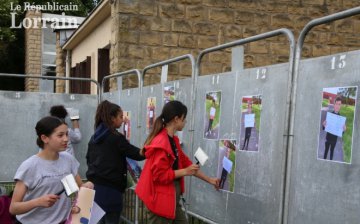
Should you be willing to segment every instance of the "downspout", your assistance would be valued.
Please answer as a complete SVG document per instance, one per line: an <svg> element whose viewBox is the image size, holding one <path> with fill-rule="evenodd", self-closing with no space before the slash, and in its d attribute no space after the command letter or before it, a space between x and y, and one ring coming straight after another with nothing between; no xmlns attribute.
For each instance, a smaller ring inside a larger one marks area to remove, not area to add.
<svg viewBox="0 0 360 224"><path fill-rule="evenodd" d="M64 67L66 67L65 72L65 77L70 77L71 61L71 50L66 50L66 58L65 62L66 66ZM69 80L66 80L65 87L65 93L69 93L70 91L69 84Z"/></svg>

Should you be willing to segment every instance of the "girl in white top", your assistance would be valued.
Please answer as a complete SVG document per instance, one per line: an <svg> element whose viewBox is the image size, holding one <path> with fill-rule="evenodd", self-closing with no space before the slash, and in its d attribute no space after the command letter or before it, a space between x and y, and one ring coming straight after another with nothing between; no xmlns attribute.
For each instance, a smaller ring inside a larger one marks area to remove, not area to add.
<svg viewBox="0 0 360 224"><path fill-rule="evenodd" d="M76 144L80 142L82 137L79 127L79 119L78 117L74 118L70 117L72 128L68 127L68 135L69 139L66 151L67 152L74 156L75 156L73 145L74 144ZM65 121L65 118L69 115L67 110L66 109L63 105L56 105L51 107L50 111L50 115L53 116L57 117Z"/></svg>
<svg viewBox="0 0 360 224"><path fill-rule="evenodd" d="M71 199L64 194L66 193L56 194L63 190L61 179L69 174L73 174L78 185L84 187L93 188L93 184L90 182L83 184L78 173L79 164L75 158L67 153L59 153L66 149L68 142L68 129L64 121L56 117L46 117L38 121L35 128L38 137L37 142L38 146L43 149L38 153L30 157L21 164L16 173L14 178L16 182L10 207L10 211L17 219L21 223L32 224L39 223L48 224L63 223L67 218L71 209Z"/></svg>

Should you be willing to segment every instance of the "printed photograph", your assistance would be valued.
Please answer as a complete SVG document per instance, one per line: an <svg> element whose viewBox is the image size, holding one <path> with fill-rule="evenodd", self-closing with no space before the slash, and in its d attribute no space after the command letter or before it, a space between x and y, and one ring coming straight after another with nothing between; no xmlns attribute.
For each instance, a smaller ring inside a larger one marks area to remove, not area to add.
<svg viewBox="0 0 360 224"><path fill-rule="evenodd" d="M163 93L164 105L169 102L175 100L175 89L174 85L170 85L168 86L164 86L163 91Z"/></svg>
<svg viewBox="0 0 360 224"><path fill-rule="evenodd" d="M131 112L129 111L123 111L123 117L122 132L128 141L130 141L131 135Z"/></svg>
<svg viewBox="0 0 360 224"><path fill-rule="evenodd" d="M242 97L241 110L241 114L240 137L240 141L239 150L256 152L259 151L259 141L260 121L262 105L262 96L260 95L248 96Z"/></svg>
<svg viewBox="0 0 360 224"><path fill-rule="evenodd" d="M345 163L351 164L352 150L353 127L354 127L355 114L357 91L357 87L332 87L330 88L324 88L322 92L322 100L320 116L319 141L317 153L317 158L323 160Z"/></svg>
<svg viewBox="0 0 360 224"><path fill-rule="evenodd" d="M217 176L220 180L220 189L225 191L234 192L235 175L236 153L236 140L232 139L222 139L219 141L218 158L218 163Z"/></svg>
<svg viewBox="0 0 360 224"><path fill-rule="evenodd" d="M156 97L151 97L147 98L147 112L146 121L147 133L150 133L151 129L152 130L156 117L155 111L156 109Z"/></svg>
<svg viewBox="0 0 360 224"><path fill-rule="evenodd" d="M207 139L217 140L219 137L220 124L221 104L221 91L216 91L212 92L207 92L205 98L205 106L204 133L204 138Z"/></svg>

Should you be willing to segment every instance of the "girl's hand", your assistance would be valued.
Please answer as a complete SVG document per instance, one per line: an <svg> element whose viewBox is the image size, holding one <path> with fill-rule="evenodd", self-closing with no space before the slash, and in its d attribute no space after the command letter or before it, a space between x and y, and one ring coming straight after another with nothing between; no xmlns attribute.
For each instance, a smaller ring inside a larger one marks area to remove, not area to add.
<svg viewBox="0 0 360 224"><path fill-rule="evenodd" d="M220 179L216 178L210 178L209 181L209 183L213 185L217 191L218 189L219 191L220 185L219 187Z"/></svg>
<svg viewBox="0 0 360 224"><path fill-rule="evenodd" d="M89 188L90 189L94 189L94 184L92 182L88 181L88 182L82 184L81 187Z"/></svg>
<svg viewBox="0 0 360 224"><path fill-rule="evenodd" d="M188 176L194 175L200 168L199 165L195 164L193 164L191 165L186 168L185 169L185 175Z"/></svg>
<svg viewBox="0 0 360 224"><path fill-rule="evenodd" d="M52 194L48 194L50 195L45 195L41 197L38 198L38 203L39 207L47 207L45 208L52 207L60 198L60 196Z"/></svg>
<svg viewBox="0 0 360 224"><path fill-rule="evenodd" d="M80 213L81 210L80 207L79 207L75 205L75 207L74 205L71 209L71 214L76 214Z"/></svg>

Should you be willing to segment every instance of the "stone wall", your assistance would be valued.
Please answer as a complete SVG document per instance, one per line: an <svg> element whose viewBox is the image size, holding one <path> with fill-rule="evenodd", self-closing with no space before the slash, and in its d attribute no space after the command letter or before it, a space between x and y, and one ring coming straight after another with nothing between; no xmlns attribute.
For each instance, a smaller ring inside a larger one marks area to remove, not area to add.
<svg viewBox="0 0 360 224"><path fill-rule="evenodd" d="M185 54L192 54L196 57L201 50L207 48L281 28L287 28L294 32L296 38L305 24L314 19L359 6L358 0L204 0L160 0L156 1L142 0L117 0L112 2L112 32L110 64L110 72L113 73L135 68L142 69L149 64ZM360 16L351 18L320 26L309 33L304 46L303 57L314 57L358 49L360 45ZM257 42L245 46L245 68L288 62L289 46L285 37L275 37L264 41ZM211 53L203 59L201 74L227 71L231 70L230 50ZM188 63L178 63L170 67L170 79L191 75ZM159 70L149 72L151 78L144 81L148 83L153 83L159 81L159 76L151 76L151 74L158 74ZM126 82L130 85L135 84L131 81Z"/></svg>
<svg viewBox="0 0 360 224"><path fill-rule="evenodd" d="M41 41L42 36L41 29L41 24L37 27L33 27L25 29L25 75L36 75L41 76L41 52L42 48ZM35 92L39 91L39 79L27 78L25 81L25 91ZM26 17L32 19L37 18L41 18L41 11L27 11Z"/></svg>

